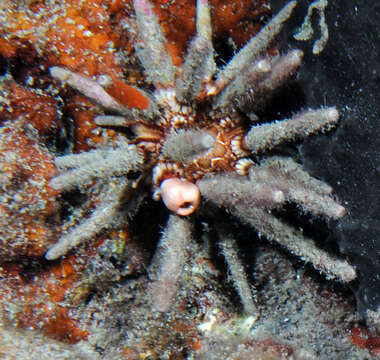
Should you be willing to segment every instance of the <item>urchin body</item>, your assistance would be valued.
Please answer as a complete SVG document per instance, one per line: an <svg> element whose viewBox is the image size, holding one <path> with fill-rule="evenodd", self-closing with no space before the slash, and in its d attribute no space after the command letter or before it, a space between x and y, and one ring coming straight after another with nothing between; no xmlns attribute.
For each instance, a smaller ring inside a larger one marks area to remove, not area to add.
<svg viewBox="0 0 380 360"><path fill-rule="evenodd" d="M200 204L200 194L210 202L227 209L243 222L254 227L262 235L281 244L328 275L347 282L356 277L355 270L345 261L333 258L319 249L299 231L284 223L272 214L271 210L281 207L285 202L294 202L307 212L336 219L342 217L346 210L331 197L332 187L312 177L290 158L264 155L279 144L304 138L310 134L330 129L338 122L338 111L332 107L300 112L289 119L266 124L258 124L254 112L264 104L274 91L293 75L301 62L302 52L296 49L284 55L268 56L267 50L296 5L295 1L289 2L221 71L216 68L211 38L211 25L209 8L206 0L197 0L197 34L191 43L183 65L178 67L173 66L166 50L166 41L152 8L147 0L135 0L136 21L140 37L135 49L149 80L155 87L154 94L145 94L149 101L149 106L141 110L127 108L111 97L101 85L95 81L61 68L51 68L52 76L65 82L116 115L99 116L95 120L99 126L125 126L135 134L132 138L119 141L116 147L95 149L86 153L64 156L56 159L56 165L64 172L52 181L52 187L65 191L93 180L112 184L105 188L103 200L91 216L61 238L45 257L55 259L107 227L118 225L122 200L142 195L134 190L142 184L150 184L155 201L162 199L172 213L162 239L162 263L152 293L158 310L163 310L174 296L185 261L184 247L173 244L180 238L182 244L191 239L191 218L180 217L193 213ZM216 225L221 247L246 311L252 313L255 309L250 293L250 288L238 259L233 236L224 225ZM173 286L160 293L160 283L169 276ZM139 181L127 179L130 172L140 172ZM137 210L129 208L130 214ZM176 273L168 276L167 271ZM163 297L169 301L159 301Z"/></svg>

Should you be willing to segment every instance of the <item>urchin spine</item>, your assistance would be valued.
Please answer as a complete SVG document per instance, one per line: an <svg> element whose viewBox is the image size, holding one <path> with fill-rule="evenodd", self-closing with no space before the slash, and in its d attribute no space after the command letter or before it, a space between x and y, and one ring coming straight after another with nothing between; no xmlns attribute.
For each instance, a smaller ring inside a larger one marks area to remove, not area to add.
<svg viewBox="0 0 380 360"><path fill-rule="evenodd" d="M219 230L224 226L218 226L219 243L220 247L228 265L229 270L235 287L240 297L244 310L247 315L258 315L258 310L253 300L251 288L248 281L244 267L241 261L237 250L238 248L236 241L231 234L224 231Z"/></svg>
<svg viewBox="0 0 380 360"><path fill-rule="evenodd" d="M329 107L316 110L309 110L303 111L295 115L291 118L287 120L283 120L272 123L265 124L254 126L244 138L244 145L254 153L258 153L272 149L276 146L286 141L293 141L302 139L314 133L326 130L328 130L338 122L339 116L338 112L335 107Z"/></svg>
<svg viewBox="0 0 380 360"><path fill-rule="evenodd" d="M285 83L291 76L295 74L301 63L303 55L302 51L297 49L289 52L276 58L271 60L271 70L260 79L253 83L247 83L245 92L241 93L239 98L235 102L237 107L244 112L250 112L260 110L271 98L277 89Z"/></svg>
<svg viewBox="0 0 380 360"><path fill-rule="evenodd" d="M281 191L283 198L282 203L286 201L293 202L300 205L304 210L313 214L326 216L334 219L338 219L345 215L346 211L345 208L335 201L331 196L330 192L324 192L328 189L315 178L313 184L305 184L302 180L297 178L295 174L291 174L287 167L287 163L284 157L275 157L264 161L259 165L251 168L249 172L249 179L251 184L260 184L271 189L272 193L276 191ZM273 206L269 206L268 208L276 207L275 202ZM246 192L251 194L251 189Z"/></svg>
<svg viewBox="0 0 380 360"><path fill-rule="evenodd" d="M104 108L123 116L125 118L123 126L127 126L130 121L140 117L145 119L152 116L158 112L154 99L140 88L138 91L141 95L149 100L149 104L148 109L143 110L139 110L135 108L130 108L123 105L116 99L107 93L101 84L97 81L64 68L55 66L55 67L50 68L50 74L55 79L63 82ZM104 123L105 126L119 126L119 124L108 123ZM107 121L104 119L99 119L100 126L102 121ZM117 121L121 122L120 117Z"/></svg>
<svg viewBox="0 0 380 360"><path fill-rule="evenodd" d="M270 213L271 209L275 208L286 200L292 197L288 194L293 191L287 179L282 176L282 171L268 173L263 164L263 168L252 169L249 176L250 180L242 179L229 179L231 175L225 174L201 179L198 183L201 192L204 197L218 206L227 207L231 213L245 223L255 228L259 234L265 236L268 240L276 242L285 247L292 253L313 264L315 268L321 270L329 277L339 279L346 282L351 281L356 277L356 270L345 260L336 259L314 245L311 239L305 238L302 233L278 219ZM314 201L317 195L307 189L296 190L303 192L304 208L328 216L338 218L344 215L344 208L337 203L331 198L327 198L333 208L327 209L325 205ZM322 197L320 201L327 200Z"/></svg>
<svg viewBox="0 0 380 360"><path fill-rule="evenodd" d="M181 102L185 101L189 102L195 99L201 91L205 84L209 82L216 70L216 65L214 59L214 53L212 41L212 36L210 10L206 0L197 0L197 9L196 24L197 34L191 43L183 65L183 72L176 82L176 94L177 100Z"/></svg>
<svg viewBox="0 0 380 360"><path fill-rule="evenodd" d="M140 170L143 162L143 154L133 145L122 146L116 149L98 149L92 150L86 153L68 155L56 158L56 166L60 169L69 170L56 177L50 182L50 186L57 190L63 190L67 191L79 186L87 184L94 179L109 179L114 176L120 176L125 175L130 171L136 171Z"/></svg>
<svg viewBox="0 0 380 360"><path fill-rule="evenodd" d="M265 26L261 30L258 34L249 41L247 45L236 54L233 58L217 75L216 88L223 88L245 68L259 57L258 56L268 49L273 40L281 30L284 22L289 18L293 10L296 5L296 1L291 1ZM216 91L214 90L210 90L210 94Z"/></svg>
<svg viewBox="0 0 380 360"><path fill-rule="evenodd" d="M50 260L54 260L66 254L70 250L81 243L85 240L96 235L102 230L116 225L118 219L117 214L121 206L120 201L124 192L125 192L128 186L128 180L124 179L119 179L118 183L109 183L109 188L102 201L102 202L91 215L91 217L85 220L82 220L81 224L69 231L66 235L62 236L59 240L45 255L46 259Z"/></svg>
<svg viewBox="0 0 380 360"><path fill-rule="evenodd" d="M251 64L240 73L217 95L214 100L214 106L220 108L226 108L232 104L236 103L239 104L241 103L241 96L248 98L249 94L254 87L256 92L256 86L271 70L271 60L268 58L264 58L256 61Z"/></svg>
<svg viewBox="0 0 380 360"><path fill-rule="evenodd" d="M332 194L333 190L331 186L326 183L311 176L308 172L303 169L302 165L298 163L291 158L287 157L273 156L264 160L266 161L263 162L267 168L271 168L278 169L288 181L296 183L301 187L302 187L306 190L314 192L321 195L327 195Z"/></svg>
<svg viewBox="0 0 380 360"><path fill-rule="evenodd" d="M176 161L179 161L185 163L192 161L202 153L207 151L214 146L215 140L211 135L204 131L196 130L179 130L169 134L165 142L163 147L162 152L166 158Z"/></svg>
<svg viewBox="0 0 380 360"><path fill-rule="evenodd" d="M278 243L286 248L292 253L307 262L311 263L315 269L319 270L327 276L327 278L336 279L345 282L349 282L355 279L357 275L354 267L350 265L347 261L335 258L331 255L315 246L312 240L307 238L299 231L288 225L261 209L251 209L250 213L245 212L238 208L233 212L241 219L255 228L259 234L263 235L269 240Z"/></svg>
<svg viewBox="0 0 380 360"><path fill-rule="evenodd" d="M67 84L71 87L82 93L87 97L96 103L101 104L104 108L122 113L130 114L130 109L123 106L105 91L103 87L97 82L85 76L78 74L66 69L59 67L51 67L50 70L50 74L54 79L62 81Z"/></svg>
<svg viewBox="0 0 380 360"><path fill-rule="evenodd" d="M137 55L143 66L150 81L157 86L166 86L175 82L174 81L176 70L172 62L170 55L168 56L167 52L166 39L155 15L152 5L147 0L134 0L134 6L136 14L137 27L144 30L139 32L141 42L136 47Z"/></svg>
<svg viewBox="0 0 380 360"><path fill-rule="evenodd" d="M191 225L189 221L184 218L174 215L170 215L167 225L161 238L151 267L151 272L154 279L151 285L150 292L153 310L164 312L168 311L178 290L184 269L185 263L187 258L186 254L188 245L191 240Z"/></svg>

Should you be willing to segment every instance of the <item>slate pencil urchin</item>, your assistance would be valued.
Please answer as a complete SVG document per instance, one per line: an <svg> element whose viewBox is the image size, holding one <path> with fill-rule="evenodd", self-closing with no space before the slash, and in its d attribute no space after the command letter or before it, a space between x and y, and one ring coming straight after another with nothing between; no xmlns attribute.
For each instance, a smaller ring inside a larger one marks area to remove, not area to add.
<svg viewBox="0 0 380 360"><path fill-rule="evenodd" d="M227 209L231 214L269 240L277 242L330 277L347 282L356 278L355 269L346 261L335 258L318 248L298 230L279 219L271 212L292 201L308 213L335 219L342 217L346 210L332 197L332 187L310 176L299 164L289 157L268 155L279 144L304 138L311 134L331 130L338 122L338 111L333 107L302 111L289 119L259 125L255 112L266 103L277 88L296 72L303 55L300 50L292 50L283 55L269 55L268 50L296 5L296 1L291 1L220 70L215 64L209 6L206 0L198 0L196 14L196 35L190 44L183 65L178 67L172 64L161 27L148 0L134 0L139 39L134 48L148 79L156 88L152 94L139 90L150 102L144 109L129 109L110 96L99 82L59 67L51 68L51 76L67 84L103 107L108 114L99 116L94 121L100 126L126 127L133 133L132 137L121 140L113 147L103 147L83 153L63 156L56 159L56 165L62 173L50 183L55 189L67 191L93 181L100 185L104 194L103 199L91 216L69 231L46 253L46 258L52 260L64 255L74 247L87 240L106 228L115 227L131 218L141 202L141 187L148 185L151 189L155 200L161 199L172 212L159 246L159 269L151 288L154 306L157 310L166 311L174 297L186 259L185 248L192 235L191 221L196 220L196 216L185 217L195 211L198 206L207 207L210 203ZM247 313L256 312L249 284L238 257L233 234L215 220L215 229L219 237L221 251L224 255L237 290ZM127 176L132 172L141 174L136 181ZM124 201L129 201L132 206L125 206ZM201 204L201 197L206 200Z"/></svg>

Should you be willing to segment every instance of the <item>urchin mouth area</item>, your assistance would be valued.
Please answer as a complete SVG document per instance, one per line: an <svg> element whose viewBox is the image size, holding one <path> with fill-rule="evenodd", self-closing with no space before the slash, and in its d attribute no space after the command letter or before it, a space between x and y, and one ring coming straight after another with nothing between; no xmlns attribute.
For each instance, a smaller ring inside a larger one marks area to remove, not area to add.
<svg viewBox="0 0 380 360"><path fill-rule="evenodd" d="M185 216L189 215L195 211L196 207L195 207L193 202L184 202L177 211L176 214L183 216Z"/></svg>
<svg viewBox="0 0 380 360"><path fill-rule="evenodd" d="M200 203L200 193L199 189L196 185L192 183L187 180L183 180L178 178L170 178L163 181L160 186L160 189L162 200L168 209L174 213L181 216L187 216L193 213L198 207Z"/></svg>

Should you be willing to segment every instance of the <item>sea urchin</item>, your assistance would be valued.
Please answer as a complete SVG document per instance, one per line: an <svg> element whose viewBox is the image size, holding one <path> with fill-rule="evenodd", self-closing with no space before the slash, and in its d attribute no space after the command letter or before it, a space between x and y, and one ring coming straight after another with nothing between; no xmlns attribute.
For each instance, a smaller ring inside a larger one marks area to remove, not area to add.
<svg viewBox="0 0 380 360"><path fill-rule="evenodd" d="M166 40L149 0L134 0L139 39L136 44L136 53L145 71L148 81L154 85L154 93L147 93L139 90L150 103L145 109L129 109L110 96L100 82L59 67L51 68L51 76L67 84L103 107L110 114L96 117L95 122L100 126L128 128L133 136L121 138L114 147L103 147L83 153L63 156L56 159L56 165L62 173L50 183L55 188L65 192L94 180L103 186L104 198L93 213L61 238L46 254L46 259L57 259L82 242L92 237L104 229L121 223L125 214L132 216L137 211L142 195L138 188L150 186L155 200L161 199L172 212L160 243L162 259L157 279L152 288L158 310L165 310L173 297L185 262L184 246L191 237L191 220L194 216L187 217L200 205L200 193L206 201L201 206L214 205L227 208L231 214L266 238L280 244L331 277L349 282L356 277L355 270L345 261L334 258L317 247L299 231L272 214L272 210L279 208L288 202L293 202L309 213L337 219L345 215L345 209L331 197L332 187L312 177L294 159L268 154L279 144L304 138L311 134L330 130L338 122L338 111L333 107L302 111L289 119L263 124L259 123L255 112L263 106L278 87L297 71L303 55L300 50L292 50L283 55L268 55L268 49L295 7L297 1L291 1L221 69L217 69L214 59L209 5L206 0L197 0L196 35L190 44L183 66L174 66L167 51ZM221 248L247 313L255 312L249 285L238 257L233 236L226 227L215 221ZM132 205L125 206L126 201Z"/></svg>

